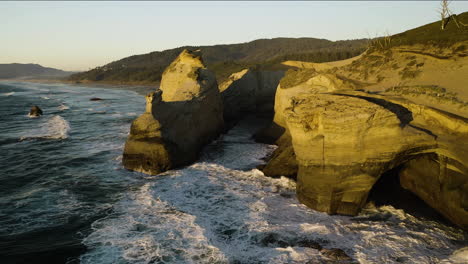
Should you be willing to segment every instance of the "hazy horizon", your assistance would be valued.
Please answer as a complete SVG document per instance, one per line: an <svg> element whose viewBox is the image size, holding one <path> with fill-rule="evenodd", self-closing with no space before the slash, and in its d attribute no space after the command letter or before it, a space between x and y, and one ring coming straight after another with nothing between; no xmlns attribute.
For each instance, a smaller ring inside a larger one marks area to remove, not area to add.
<svg viewBox="0 0 468 264"><path fill-rule="evenodd" d="M322 2L311 2L0 2L0 15L7 24L0 29L2 38L0 63L31 63L71 71L84 71L125 57L189 45L197 46L242 43L259 39L284 37L289 38L316 38L334 40L358 39L378 36L386 33L395 34L438 20L439 16L437 12L439 1L389 2ZM468 2L454 1L450 6L453 13L457 14L468 11Z"/></svg>

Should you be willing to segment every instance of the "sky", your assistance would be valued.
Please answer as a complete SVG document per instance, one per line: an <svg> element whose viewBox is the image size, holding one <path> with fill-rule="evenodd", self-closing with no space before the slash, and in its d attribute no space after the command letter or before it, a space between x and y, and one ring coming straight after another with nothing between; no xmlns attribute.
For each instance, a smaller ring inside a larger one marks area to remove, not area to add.
<svg viewBox="0 0 468 264"><path fill-rule="evenodd" d="M1 1L0 6L0 63L35 63L50 67L73 71L87 70L128 56L179 47L186 45L207 45L241 43L263 38L288 37L310 37L337 40L365 38L398 33L438 20L439 1L343 1L302 1L246 2L230 1L220 2L210 1L146 2L128 1L111 2L57 1L45 2ZM451 1L450 9L456 14L468 11L468 1Z"/></svg>

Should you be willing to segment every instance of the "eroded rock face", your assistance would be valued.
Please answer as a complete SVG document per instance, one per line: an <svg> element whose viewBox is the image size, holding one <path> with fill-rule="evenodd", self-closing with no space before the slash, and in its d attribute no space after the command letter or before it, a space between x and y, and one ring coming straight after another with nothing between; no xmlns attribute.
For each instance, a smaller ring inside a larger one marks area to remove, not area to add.
<svg viewBox="0 0 468 264"><path fill-rule="evenodd" d="M380 175L400 163L409 156L434 147L436 143L433 136L408 126L403 127L400 118L406 114L403 110L398 115L378 105L359 98L324 94L301 96L301 101L291 108L287 108L285 117L288 129L292 136L292 142L299 166L298 175L298 198L305 204L315 209L333 214L356 215L366 201L368 193Z"/></svg>
<svg viewBox="0 0 468 264"><path fill-rule="evenodd" d="M275 100L274 111L275 111L274 122L281 126L286 127L286 124L284 120L284 110L297 100L298 96L305 93L311 93L315 94L320 93L328 93L343 90L353 90L355 85L345 80L343 80L332 74L325 74L313 72L309 73L308 72L304 82L296 84L290 84L282 80L277 89L275 96ZM285 76L285 79L292 78L288 76ZM295 78L299 78L302 76L295 76Z"/></svg>
<svg viewBox="0 0 468 264"><path fill-rule="evenodd" d="M185 165L195 161L201 148L215 138L222 132L224 127L222 102L214 74L206 69L198 53L184 50L170 66L163 73L160 90L147 95L146 112L135 120L132 124L130 134L124 149L123 162L125 168L149 174L157 174L169 169Z"/></svg>
<svg viewBox="0 0 468 264"><path fill-rule="evenodd" d="M280 80L284 76L284 71L275 71L259 70L246 69L232 74L227 80L220 84L219 89L222 96L224 107L224 117L226 121L234 121L239 119L248 114L253 114L259 116L270 116L273 114L274 100L276 89Z"/></svg>
<svg viewBox="0 0 468 264"><path fill-rule="evenodd" d="M468 123L464 120L439 111L403 100L355 91L352 85L347 88L347 82L332 82L336 78L325 75L316 74L303 82L287 88L278 87L275 105L275 124L287 130L282 137L290 134L293 153L297 162L297 193L300 201L311 208L332 214L356 215L367 201L368 193L381 175L385 172L398 166L403 166L400 176L402 186L416 194L432 207L456 224L468 230L468 169ZM283 138L280 150L264 168L273 167L277 164L286 162L285 155L288 147Z"/></svg>
<svg viewBox="0 0 468 264"><path fill-rule="evenodd" d="M251 70L245 69L241 71L233 74L228 79L220 85L219 89L222 96L224 108L224 116L225 120L233 120L237 119L244 114L250 112L254 112L256 107L256 95L258 88L258 83L257 78Z"/></svg>

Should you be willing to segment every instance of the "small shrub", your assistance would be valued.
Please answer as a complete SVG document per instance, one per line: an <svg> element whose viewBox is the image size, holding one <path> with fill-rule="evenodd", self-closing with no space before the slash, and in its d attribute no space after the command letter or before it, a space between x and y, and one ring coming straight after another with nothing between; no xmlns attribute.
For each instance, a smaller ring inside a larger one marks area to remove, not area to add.
<svg viewBox="0 0 468 264"><path fill-rule="evenodd" d="M418 62L415 60L410 61L407 65L408 66L412 66L416 64Z"/></svg>
<svg viewBox="0 0 468 264"><path fill-rule="evenodd" d="M408 79L413 79L420 75L420 73L423 71L417 70L411 70L407 67L406 67L398 74L400 74L403 80Z"/></svg>
<svg viewBox="0 0 468 264"><path fill-rule="evenodd" d="M452 51L456 52L460 52L465 51L466 48L465 45L461 45L459 46L455 49Z"/></svg>
<svg viewBox="0 0 468 264"><path fill-rule="evenodd" d="M285 75L280 81L281 88L290 88L300 84L315 76L317 72L313 69L291 69L287 71Z"/></svg>

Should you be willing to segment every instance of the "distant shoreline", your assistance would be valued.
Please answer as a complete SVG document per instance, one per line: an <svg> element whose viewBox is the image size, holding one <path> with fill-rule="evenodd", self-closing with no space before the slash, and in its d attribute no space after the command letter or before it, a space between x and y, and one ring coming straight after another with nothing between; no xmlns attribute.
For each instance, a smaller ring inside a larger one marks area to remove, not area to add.
<svg viewBox="0 0 468 264"><path fill-rule="evenodd" d="M78 82L65 80L55 79L0 79L0 81L6 81L25 82L32 83L55 84L68 84L74 86L79 86L112 89L127 90L136 92L141 95L145 96L146 94L159 88L159 83L149 84L127 83L113 83L105 82L107 83L95 82Z"/></svg>

